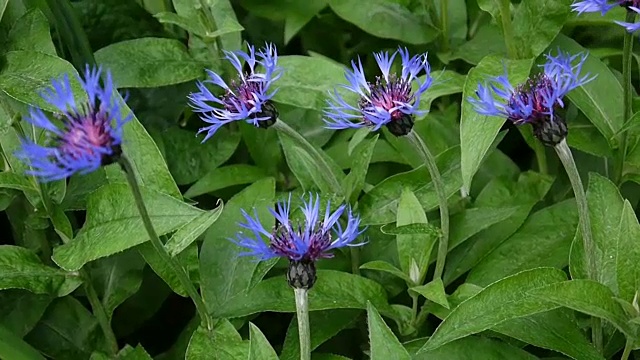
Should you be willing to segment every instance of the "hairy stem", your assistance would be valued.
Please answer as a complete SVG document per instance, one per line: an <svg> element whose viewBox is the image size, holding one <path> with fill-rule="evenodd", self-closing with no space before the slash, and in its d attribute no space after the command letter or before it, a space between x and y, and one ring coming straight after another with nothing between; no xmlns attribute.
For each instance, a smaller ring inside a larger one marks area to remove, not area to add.
<svg viewBox="0 0 640 360"><path fill-rule="evenodd" d="M442 50L447 52L449 45L449 31L448 26L449 28L448 19L448 6L449 0L440 0L441 8L440 14L442 33Z"/></svg>
<svg viewBox="0 0 640 360"><path fill-rule="evenodd" d="M111 327L109 319L104 307L98 296L96 291L91 282L91 280L88 274L85 270L81 270L81 274L84 282L84 288L89 302L92 308L92 311L96 318L106 338L110 354L115 355L118 351L119 347L114 333Z"/></svg>
<svg viewBox="0 0 640 360"><path fill-rule="evenodd" d="M577 205L581 232L583 240L585 256L587 267L588 279L597 280L597 271L595 257L595 246L592 235L591 230L590 218L586 195L582 183L579 173L570 149L567 144L565 138L554 147L566 171L572 186Z"/></svg>
<svg viewBox="0 0 640 360"><path fill-rule="evenodd" d="M308 290L296 288L294 290L299 337L300 347L300 360L310 360L311 358L310 333L308 295Z"/></svg>
<svg viewBox="0 0 640 360"><path fill-rule="evenodd" d="M208 330L212 330L212 320L201 297L188 276L186 272L179 262L168 253L154 228L143 199L140 187L134 173L133 168L129 160L124 155L120 158L119 162L126 175L128 182L133 193L136 205L143 221L144 226L149 236L151 242L155 250L163 261L171 268L194 303L199 314L201 320L205 325Z"/></svg>
<svg viewBox="0 0 640 360"><path fill-rule="evenodd" d="M315 164L323 175L325 180L334 194L342 194L342 188L339 182L331 168L319 151L308 141L300 134L281 120L279 118L272 126L278 131L285 134L291 138L308 152Z"/></svg>
<svg viewBox="0 0 640 360"><path fill-rule="evenodd" d="M627 124L631 117L633 112L632 107L632 85L631 81L632 71L633 41L633 34L626 31L624 36L622 64L623 74L623 103L624 119L623 124ZM628 131L625 131L620 134L619 147L617 151L616 162L614 168L614 182L620 186L622 179L627 147L627 135ZM626 17L626 22L635 22L635 12L628 10Z"/></svg>
<svg viewBox="0 0 640 360"><path fill-rule="evenodd" d="M510 0L500 0L500 14L501 18L504 37L509 57L513 59L517 58L517 51L516 51L513 33L513 27L511 17L510 4Z"/></svg>
<svg viewBox="0 0 640 360"><path fill-rule="evenodd" d="M442 236L440 237L439 242L435 271L433 279L440 279L442 276L448 250L449 230L449 217L447 196L442 178L437 166L435 159L424 142L415 131L411 131L407 136L412 145L417 149L430 173L435 191L437 195L440 211L440 216Z"/></svg>

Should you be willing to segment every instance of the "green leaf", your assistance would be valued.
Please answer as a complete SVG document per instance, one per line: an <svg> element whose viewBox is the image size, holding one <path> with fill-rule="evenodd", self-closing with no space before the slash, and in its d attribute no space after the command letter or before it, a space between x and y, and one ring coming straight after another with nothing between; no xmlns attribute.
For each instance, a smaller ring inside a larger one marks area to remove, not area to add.
<svg viewBox="0 0 640 360"><path fill-rule="evenodd" d="M325 109L327 96L328 92L333 92L335 87L339 84L344 82L344 75L345 67L324 58L292 55L279 57L278 61L278 65L286 70L285 76L278 80L276 84L279 90L273 99L276 102L291 105L299 108L310 109L321 111ZM354 101L356 96L351 96Z"/></svg>
<svg viewBox="0 0 640 360"><path fill-rule="evenodd" d="M51 55L56 56L56 51L51 38L49 25L45 16L38 8L33 8L27 12L17 20L8 35L8 42L7 49L12 50L30 50L37 51Z"/></svg>
<svg viewBox="0 0 640 360"><path fill-rule="evenodd" d="M0 173L0 188L7 188L19 190L32 196L39 196L39 190L36 184L34 183L33 178L13 172L4 171Z"/></svg>
<svg viewBox="0 0 640 360"><path fill-rule="evenodd" d="M361 265L359 269L374 270L381 271L389 273L404 280L410 284L415 282L409 277L408 272L406 273L389 263L385 261L379 260L374 260Z"/></svg>
<svg viewBox="0 0 640 360"><path fill-rule="evenodd" d="M70 296L57 299L50 305L42 319L38 324L25 338L27 342L39 350L49 358L60 359L88 359L93 351L101 351L106 352L107 346L101 329L93 315L77 300Z"/></svg>
<svg viewBox="0 0 640 360"><path fill-rule="evenodd" d="M356 323L360 318L361 310L347 309L333 309L322 311L314 311L309 314L311 343L311 350L314 350L325 342L331 339L341 331L350 327ZM294 317L290 323L280 356L280 360L298 360L300 351L297 322Z"/></svg>
<svg viewBox="0 0 640 360"><path fill-rule="evenodd" d="M26 290L13 289L0 291L0 326L5 328L21 338L29 333L38 322L53 299L50 295L38 295Z"/></svg>
<svg viewBox="0 0 640 360"><path fill-rule="evenodd" d="M404 359L409 360L411 357L386 324L375 308L371 303L367 303L367 318L369 334L369 339L371 348L371 352L370 356L372 360L377 360L396 359L400 360Z"/></svg>
<svg viewBox="0 0 640 360"><path fill-rule="evenodd" d="M365 309L368 300L377 308L382 310L383 314L392 314L393 312L387 302L386 293L382 286L371 280L351 274L338 271L326 270L318 270L317 275L318 279L309 295L310 311L333 309ZM217 309L216 317L239 317L265 311L286 312L295 312L295 305L293 293L283 276L277 276L262 281L248 291L238 294L235 298L231 299L224 309Z"/></svg>
<svg viewBox="0 0 640 360"><path fill-rule="evenodd" d="M116 359L119 360L154 360L145 350L141 345L138 345L134 348L129 345L125 345L123 349L118 352Z"/></svg>
<svg viewBox="0 0 640 360"><path fill-rule="evenodd" d="M190 0L173 0L174 7L178 15L187 19L192 22L204 19L202 25L207 29L216 29L207 36L215 37L220 36L220 40L222 44L222 49L232 51L241 49L241 36L240 31L245 30L238 22L235 12L232 7L230 1L226 0L205 0L197 3ZM202 12L208 13L206 15Z"/></svg>
<svg viewBox="0 0 640 360"><path fill-rule="evenodd" d="M160 257L151 244L148 242L137 247L138 251L156 274L162 278L167 285L177 294L184 297L188 296L187 291L173 268ZM192 282L198 282L200 277L198 263L198 249L197 244L193 244L175 257L178 262L187 273Z"/></svg>
<svg viewBox="0 0 640 360"><path fill-rule="evenodd" d="M234 164L217 168L212 170L203 176L185 192L184 197L191 198L218 190L237 185L250 184L267 177L266 172L260 168L252 165L244 164Z"/></svg>
<svg viewBox="0 0 640 360"><path fill-rule="evenodd" d="M362 223L368 225L380 225L393 222L396 218L398 203L401 194L404 189L409 189L415 194L425 211L429 211L437 207L437 200L429 172L426 167L422 166L416 169L389 177L378 184L362 198L359 204ZM459 168L460 148L456 146L437 156L436 163L441 172L447 195L451 195L460 189L461 183Z"/></svg>
<svg viewBox="0 0 640 360"><path fill-rule="evenodd" d="M72 241L54 249L53 260L61 267L68 270L78 270L88 262L120 252L149 240L131 192L128 186L124 184L110 184L102 187L89 197L87 207L87 220L83 227ZM201 215L203 211L167 195L146 188L142 188L144 200L156 232L161 235L174 231Z"/></svg>
<svg viewBox="0 0 640 360"><path fill-rule="evenodd" d="M480 82L485 82L489 77L503 75L506 69L509 80L513 85L522 83L527 79L533 63L531 60L506 60L499 56L492 55L486 57L474 68L470 71L465 82L463 93L463 100L461 114L460 136L461 148L461 168L463 187L468 194L470 189L473 176L477 171L504 123L505 119L501 117L486 116L478 114L467 99L474 96Z"/></svg>
<svg viewBox="0 0 640 360"><path fill-rule="evenodd" d="M508 321L493 327L492 330L538 347L554 350L575 359L594 360L603 360L604 358L584 335L583 331L579 326L572 312L566 309L561 308Z"/></svg>
<svg viewBox="0 0 640 360"><path fill-rule="evenodd" d="M183 44L179 40L162 38L139 38L111 44L95 52L96 62L112 72L115 85L120 88L157 87L181 83L195 79L203 74L204 64L192 58Z"/></svg>
<svg viewBox="0 0 640 360"><path fill-rule="evenodd" d="M60 111L40 97L40 93L51 86L51 80L59 78L64 74L68 74L70 81L72 91L76 100L86 98L80 84L76 79L77 73L71 64L64 60L52 55L36 51L28 51L20 50L18 51L10 51L5 54L5 60L2 71L0 73L0 90L12 98L20 102L30 105L36 106L45 110L55 112Z"/></svg>
<svg viewBox="0 0 640 360"><path fill-rule="evenodd" d="M247 360L249 353L249 344L243 340L228 320L221 320L211 332L199 326L192 336L188 346L185 359L188 360Z"/></svg>
<svg viewBox="0 0 640 360"><path fill-rule="evenodd" d="M421 284L428 267L432 249L439 236L433 236L421 234L408 234L406 235L396 235L396 243L400 267L404 273L409 275L413 284ZM411 190L405 189L402 193L398 204L396 224L399 227L415 224L428 224L426 215L419 201Z"/></svg>
<svg viewBox="0 0 640 360"><path fill-rule="evenodd" d="M506 178L494 178L482 191L474 204L480 208L487 207L507 207L516 206L517 209L512 216L505 220L495 224L476 234L462 244L450 251L447 257L443 279L445 284L449 284L454 280L471 269L501 243L517 231L520 226L524 223L535 204L542 200L550 188L553 179L547 176L531 172L525 172L520 175L517 182Z"/></svg>
<svg viewBox="0 0 640 360"><path fill-rule="evenodd" d="M77 273L69 273L65 271L44 265L32 251L28 249L11 245L0 245L0 290L9 289L24 289L37 294L50 294L56 296L64 296L70 293L83 283Z"/></svg>
<svg viewBox="0 0 640 360"><path fill-rule="evenodd" d="M137 292L142 284L143 270L145 263L138 253L134 251L126 251L121 253L97 260L89 265L91 281L99 296L109 319L111 319L114 310L128 298Z"/></svg>
<svg viewBox="0 0 640 360"><path fill-rule="evenodd" d="M617 273L622 270L623 278L633 281L635 269L628 268L626 263L636 257L637 247L633 238L629 238L638 229L631 216L635 217L633 211L629 214L623 198L620 194L616 185L603 176L591 173L589 177L589 183L587 191L587 197L593 238L596 249L596 262L598 270L597 274L599 282L609 287L615 294L627 301L631 301L637 288L630 283L620 288L621 275ZM570 267L573 278L584 278L586 273L584 266L582 237L577 233L571 252ZM634 288L629 288L630 284Z"/></svg>
<svg viewBox="0 0 640 360"><path fill-rule="evenodd" d="M175 256L179 254L192 244L198 237L208 230L211 225L218 219L224 207L221 201L219 201L218 205L215 209L203 213L181 227L176 231L166 243L165 247L171 256Z"/></svg>
<svg viewBox="0 0 640 360"><path fill-rule="evenodd" d="M277 354L259 328L252 323L249 323L250 333L249 360L260 360L278 360Z"/></svg>
<svg viewBox="0 0 640 360"><path fill-rule="evenodd" d="M443 70L441 71L436 71L432 72L433 84L429 89L421 98L419 109L428 111L431 107L432 102L436 99L443 96L457 94L462 92L466 77L456 72L449 70ZM424 77L420 77L420 80L424 80Z"/></svg>
<svg viewBox="0 0 640 360"><path fill-rule="evenodd" d="M456 247L476 234L494 225L510 218L520 209L516 206L502 208L498 207L490 207L470 208L451 216L451 232L449 242L449 251Z"/></svg>
<svg viewBox="0 0 640 360"><path fill-rule="evenodd" d="M377 142L379 135L375 135L372 139L364 139L358 143L351 155L352 157L351 172L344 178L343 187L346 199L355 202L364 186L366 177L375 146Z"/></svg>
<svg viewBox="0 0 640 360"><path fill-rule="evenodd" d="M414 354L424 343L426 339L418 339L406 344L405 345L411 354L413 360L427 360L436 359L459 360L466 360L470 359L479 360L495 360L499 359L520 360L539 360L535 356L515 346L500 340L477 336L469 336L464 338L454 341L433 350Z"/></svg>
<svg viewBox="0 0 640 360"><path fill-rule="evenodd" d="M0 325L0 357L4 359L19 360L46 360L36 349L4 327Z"/></svg>
<svg viewBox="0 0 640 360"><path fill-rule="evenodd" d="M427 299L448 309L450 308L447 297L442 280L438 278L424 285L417 286L409 288L409 292L415 292L423 296Z"/></svg>
<svg viewBox="0 0 640 360"><path fill-rule="evenodd" d="M631 302L640 289L640 269L637 265L640 261L640 245L636 239L640 239L640 225L636 216L633 207L626 199L624 203L624 208L620 224L620 230L616 248L617 248L616 270L618 290L619 297L623 299Z"/></svg>
<svg viewBox="0 0 640 360"><path fill-rule="evenodd" d="M233 307L236 295L244 293L250 286L253 277L257 270L258 264L253 258L237 255L246 250L229 240L243 229L237 224L246 220L241 213L242 209L253 215L252 209L255 208L261 223L268 228L273 221L269 209L273 204L273 200L275 196L275 181L271 178L266 178L255 183L234 196L227 203L218 220L210 227L205 236L200 255L200 265L202 280L202 294L213 315L217 317L229 307Z"/></svg>
<svg viewBox="0 0 640 360"><path fill-rule="evenodd" d="M240 142L240 133L237 131L231 131L226 128L222 128L217 131L215 137L204 143L196 137L196 133L178 128L171 128L163 131L162 136L167 164L177 184L182 185L190 184L196 181L226 162L233 154L236 150Z"/></svg>
<svg viewBox="0 0 640 360"><path fill-rule="evenodd" d="M429 235L435 237L437 237L441 235L440 229L433 225L424 223L416 223L407 225L399 226L395 223L383 225L380 229L381 232L388 235L409 235L416 234Z"/></svg>
<svg viewBox="0 0 640 360"><path fill-rule="evenodd" d="M394 1L384 0L370 0L365 7L361 2L356 0L330 0L329 4L331 8L338 16L347 21L352 23L361 29L377 37L398 40L411 44L419 45L428 43L438 35L438 30L418 16L413 14L410 10Z"/></svg>
<svg viewBox="0 0 640 360"><path fill-rule="evenodd" d="M607 140L612 148L618 148L616 136L623 125L623 103L622 86L608 66L593 55L589 55L582 68L581 74L597 75L596 79L571 91L567 96L585 115L596 127ZM589 51L561 33L550 46L550 49L560 48L572 54Z"/></svg>
<svg viewBox="0 0 640 360"><path fill-rule="evenodd" d="M314 188L318 188L324 193L333 193L331 185L327 180L326 176L318 166L317 161L313 159L312 154L310 154L292 138L282 132L278 132L279 139L289 167L296 177L302 186L303 190L308 191ZM321 149L318 149L319 153L329 165L334 175L340 176L336 179L340 182L344 178L344 174L328 155Z"/></svg>
<svg viewBox="0 0 640 360"><path fill-rule="evenodd" d="M429 340L419 351L420 352L432 350L452 341L490 328L511 319L518 318L554 309L558 306L536 298L535 299L527 295L530 290L566 280L566 276L561 270L550 268L539 268L525 271L503 279L486 287L482 291L466 300L453 310L439 326Z"/></svg>
<svg viewBox="0 0 640 360"><path fill-rule="evenodd" d="M536 57L541 54L559 33L571 12L570 4L573 0L524 0L519 5L513 15L513 21L514 43L518 53L521 58L529 58Z"/></svg>
<svg viewBox="0 0 640 360"><path fill-rule="evenodd" d="M564 268L568 263L568 255L578 222L578 216L574 199L570 199L545 208L531 215L518 231L500 245L471 270L466 281L481 286L485 286L498 280L521 271L538 267L549 267Z"/></svg>
<svg viewBox="0 0 640 360"><path fill-rule="evenodd" d="M576 279L547 285L528 292L530 296L540 301L544 301L566 307L581 312L607 320L618 329L628 336L635 337L635 331L627 322L629 319L624 310L618 302L613 299L615 295L609 288L604 285L591 280L581 279Z"/></svg>

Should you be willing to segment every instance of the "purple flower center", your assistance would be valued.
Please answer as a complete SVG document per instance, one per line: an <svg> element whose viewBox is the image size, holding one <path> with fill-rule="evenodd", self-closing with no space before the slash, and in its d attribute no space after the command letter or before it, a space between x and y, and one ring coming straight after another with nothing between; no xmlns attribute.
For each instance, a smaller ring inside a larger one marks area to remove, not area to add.
<svg viewBox="0 0 640 360"><path fill-rule="evenodd" d="M517 124L522 124L526 122L530 123L535 122L544 121L548 119L553 109L548 108L548 94L553 93L553 83L546 74L541 73L516 88L508 103L508 108L517 109L526 106L531 106L531 112L529 116L524 117L518 112L512 114L508 119ZM557 107L557 101L552 107Z"/></svg>
<svg viewBox="0 0 640 360"><path fill-rule="evenodd" d="M292 259L300 256L299 252L301 249L296 248L296 244L301 242L297 241L293 238L305 239L305 235L300 226L295 233L290 232L287 228L278 224L272 233L272 238L269 246L277 255ZM332 238L330 232L317 231L309 235L308 242L308 247L304 253L304 256L298 261L315 261L321 258L331 258L333 255L324 251L331 245ZM318 228L323 228L321 223Z"/></svg>
<svg viewBox="0 0 640 360"><path fill-rule="evenodd" d="M112 136L108 115L102 111L87 111L86 115L77 114L73 115L69 114L69 120L66 125L67 129L62 135L57 138L58 148L62 153L69 156L74 159L81 159L86 157L100 155L102 160L103 166L111 162L111 156L118 152L114 147L119 141ZM100 149L113 149L114 154L98 154Z"/></svg>
<svg viewBox="0 0 640 360"><path fill-rule="evenodd" d="M401 120L405 114L399 110L399 104L412 104L414 101L414 96L412 92L411 83L405 79L399 78L394 74L390 74L387 82L382 76L377 76L375 84L368 83L371 90L370 99L362 97L358 105L365 114L370 107L381 108L387 111L393 120ZM364 122L371 126L371 121L367 120L365 116Z"/></svg>

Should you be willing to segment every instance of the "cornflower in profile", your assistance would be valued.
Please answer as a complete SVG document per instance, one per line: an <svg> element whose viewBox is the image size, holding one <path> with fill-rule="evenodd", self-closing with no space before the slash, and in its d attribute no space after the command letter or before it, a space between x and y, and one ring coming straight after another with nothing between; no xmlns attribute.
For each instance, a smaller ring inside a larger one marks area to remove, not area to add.
<svg viewBox="0 0 640 360"><path fill-rule="evenodd" d="M41 92L41 97L59 111L57 115L61 120L61 124L51 121L41 109L31 107L25 120L34 126L44 129L47 135L44 146L28 139L22 139L22 148L15 155L31 167L26 173L38 177L40 181L45 182L63 179L76 173L85 174L96 170L100 167L117 161L121 153L122 127L132 118L132 114L122 115L122 101L114 95L114 86L110 72L106 72L104 85L100 85L101 68L91 68L87 65L83 77L76 76L88 96L88 102L79 102L74 98L68 74L59 79L52 80L51 87Z"/></svg>
<svg viewBox="0 0 640 360"><path fill-rule="evenodd" d="M271 90L273 84L281 75L281 68L277 66L278 57L276 47L272 44L266 44L264 48L256 52L254 46L248 45L248 53L241 51L224 51L225 57L232 65L238 73L237 79L233 80L228 84L217 73L207 69L208 80L197 82L198 92L191 93L188 98L194 111L201 114L201 119L211 125L201 128L199 132L207 132L203 142L212 137L219 128L228 123L236 121L244 121L258 127L267 128L275 122L278 116L278 111L271 100L278 89ZM214 84L224 89L224 94L216 97L205 85ZM262 72L258 72L258 64L263 68ZM248 71L243 71L243 60Z"/></svg>
<svg viewBox="0 0 640 360"><path fill-rule="evenodd" d="M469 97L468 99L473 105L476 112L483 115L504 117L518 125L530 123L533 127L534 135L546 145L555 146L567 136L567 129L565 120L556 113L558 109L564 107L563 97L572 90L589 82L595 78L588 75L580 76L582 67L587 57L586 53L572 55L558 50L557 57L546 53L547 62L542 66L543 72L533 76L528 81L515 87L510 84L506 74L496 77L490 78L486 84L480 83L476 92L477 98ZM493 96L497 94L498 100Z"/></svg>
<svg viewBox="0 0 640 360"><path fill-rule="evenodd" d="M269 230L262 225L257 215L252 216L243 210L242 212L246 222L238 224L243 228L250 231L250 236L239 231L234 242L248 250L240 255L247 256L253 256L261 260L265 260L276 257L283 257L289 259L290 263L287 279L289 284L295 288L310 289L315 282L316 278L315 262L319 259L333 257L331 250L347 246L359 246L365 243L353 243L363 231L359 229L360 223L360 218L352 213L351 209L344 204L338 207L335 211L331 212L330 203L327 203L323 218L321 218L319 195L314 200L312 196L300 208L304 216L304 222L295 224L291 219L290 202L290 195L288 200L279 202L275 209L270 209L271 214L275 217L277 224L273 229ZM341 226L339 218L347 211L346 227ZM263 242L262 237L269 239L268 243Z"/></svg>
<svg viewBox="0 0 640 360"><path fill-rule="evenodd" d="M603 16L614 7L618 6L625 7L629 13L635 12L640 14L640 0L618 0L614 1L602 0L585 0L576 2L571 5L573 11L577 12L580 14L587 12L600 12ZM628 32L632 33L640 30L640 24L631 22L613 21L616 23L624 27Z"/></svg>
<svg viewBox="0 0 640 360"><path fill-rule="evenodd" d="M358 104L350 104L335 90L330 94L331 98L328 102L328 108L324 111L326 127L330 129L339 129L369 127L375 132L385 125L393 135L400 136L407 135L413 128L414 116L426 113L418 109L421 96L432 84L431 70L426 53L410 57L407 49L400 48L391 55L386 52L374 53L374 57L382 74L376 77L374 82L367 81L360 58L351 62L352 70L346 70L345 77L349 84L340 86L360 96ZM399 53L402 64L401 74L391 73L391 67L395 58ZM423 81L418 80L418 76L423 70L427 78ZM411 88L414 82L418 85L415 91Z"/></svg>

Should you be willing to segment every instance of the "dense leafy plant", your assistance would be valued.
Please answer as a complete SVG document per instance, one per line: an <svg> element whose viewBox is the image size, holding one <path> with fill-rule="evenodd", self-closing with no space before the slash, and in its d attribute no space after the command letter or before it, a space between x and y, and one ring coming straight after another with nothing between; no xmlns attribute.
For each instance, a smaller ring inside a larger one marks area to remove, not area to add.
<svg viewBox="0 0 640 360"><path fill-rule="evenodd" d="M596 0L231 0L0 0L0 225L0 359L38 359L342 359L629 359L640 346L640 226L636 213L640 200L640 108L636 88L640 59L633 50L640 2Z"/></svg>

